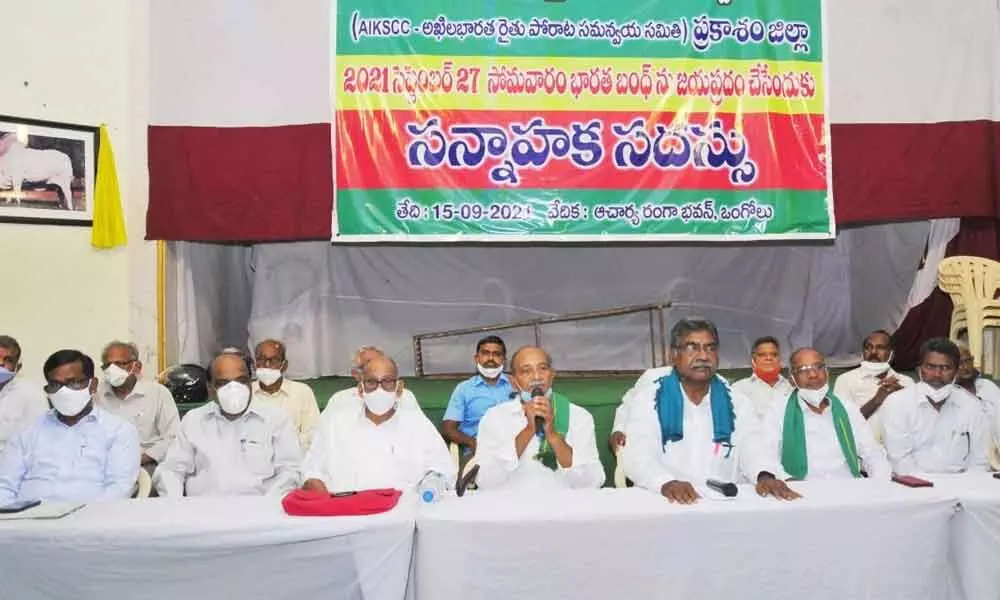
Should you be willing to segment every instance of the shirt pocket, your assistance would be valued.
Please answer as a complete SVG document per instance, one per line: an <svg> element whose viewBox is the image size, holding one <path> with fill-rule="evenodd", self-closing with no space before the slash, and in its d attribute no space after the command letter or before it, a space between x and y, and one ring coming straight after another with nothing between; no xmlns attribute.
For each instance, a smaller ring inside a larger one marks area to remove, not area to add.
<svg viewBox="0 0 1000 600"><path fill-rule="evenodd" d="M247 471L263 478L271 477L274 473L273 449L269 439L262 436L247 435L240 439L240 459L243 466Z"/></svg>

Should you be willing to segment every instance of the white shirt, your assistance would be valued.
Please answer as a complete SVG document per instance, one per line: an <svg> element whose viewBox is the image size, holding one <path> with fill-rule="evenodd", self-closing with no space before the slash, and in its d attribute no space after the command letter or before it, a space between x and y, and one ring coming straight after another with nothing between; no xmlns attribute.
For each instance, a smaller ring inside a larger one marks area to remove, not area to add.
<svg viewBox="0 0 1000 600"><path fill-rule="evenodd" d="M860 408L869 402L877 393L881 379L879 377L868 374L859 367L837 377L833 390L834 395L843 402L852 402ZM876 438L880 438L883 430L884 404L868 418L868 422L871 429ZM896 372L891 368L886 372L885 377L895 377L901 386L905 388L914 385L913 379L908 376Z"/></svg>
<svg viewBox="0 0 1000 600"><path fill-rule="evenodd" d="M598 488L604 483L605 475L599 459L593 418L588 411L570 403L570 410L568 428L565 438L566 443L573 449L571 466L565 469L557 463L555 471L551 470L535 458L542 442L537 436L533 436L520 456L516 455L515 438L525 427L526 421L521 402L506 402L489 409L480 422L475 459L481 468L475 482L480 489L540 489L563 488Z"/></svg>
<svg viewBox="0 0 1000 600"><path fill-rule="evenodd" d="M182 420L179 434L169 449L165 459L154 472L153 481L159 496L262 495L282 495L300 484L300 453L296 435L288 418L280 409L261 405L252 400L248 410L232 422L221 413L217 403L211 402L188 412Z"/></svg>
<svg viewBox="0 0 1000 600"><path fill-rule="evenodd" d="M638 485L659 494L662 485L672 480L688 481L697 486L704 486L706 479L711 478L734 482L744 480L755 483L760 472L778 473L778 464L766 454L759 421L750 400L738 393L731 392L735 421L731 449L713 442L713 424L709 393L698 406L691 402L683 391L683 439L677 442L662 442L659 418L654 406L658 387L655 381L639 385L630 403L629 417L624 430L628 440L620 456L627 476Z"/></svg>
<svg viewBox="0 0 1000 600"><path fill-rule="evenodd" d="M938 412L931 405L918 386L912 386L889 395L881 409L884 414L884 441L894 472L901 474L922 473L945 473L985 469L987 445L983 412L976 398L964 390L956 387Z"/></svg>
<svg viewBox="0 0 1000 600"><path fill-rule="evenodd" d="M322 416L330 412L346 408L352 410L363 406L363 400L358 391L357 386L341 390L333 394L322 411ZM423 412L413 393L404 387L399 399L399 408L414 409Z"/></svg>
<svg viewBox="0 0 1000 600"><path fill-rule="evenodd" d="M732 389L736 392L745 396L750 399L759 418L763 420L769 418L772 407L777 404L784 406L783 401L795 390L789 381L780 375L776 383L773 387L753 373L751 376L737 381L732 384Z"/></svg>
<svg viewBox="0 0 1000 600"><path fill-rule="evenodd" d="M49 405L40 385L16 376L0 389L0 454L10 438L20 430L35 423L39 417L49 409Z"/></svg>
<svg viewBox="0 0 1000 600"><path fill-rule="evenodd" d="M164 459L167 451L180 429L180 419L178 409L170 391L163 385L150 381L137 381L132 391L123 399L118 398L109 384L101 380L95 398L96 404L108 412L133 424L139 433L141 451L159 463Z"/></svg>
<svg viewBox="0 0 1000 600"><path fill-rule="evenodd" d="M263 405L270 405L284 410L296 431L301 449L303 453L307 451L311 442L313 432L319 421L320 413L314 393L310 387L303 383L282 378L279 389L273 394L265 391L260 388L259 382L253 381L252 386L254 398Z"/></svg>
<svg viewBox="0 0 1000 600"><path fill-rule="evenodd" d="M825 479L854 479L839 443L834 424L832 407L828 405L821 414L814 413L803 399L797 399L803 414L808 469L806 478L810 480ZM892 471L883 448L876 440L858 407L851 402L842 402L849 420L862 470L866 472L870 479L890 480ZM773 404L763 424L769 453L780 466L785 412L790 397ZM783 469L779 477L786 479L790 477Z"/></svg>
<svg viewBox="0 0 1000 600"><path fill-rule="evenodd" d="M988 438L988 455L991 459L998 454L998 444L1000 444L1000 387L991 381L980 376L974 382L977 397L984 415Z"/></svg>
<svg viewBox="0 0 1000 600"><path fill-rule="evenodd" d="M389 420L377 425L368 418L362 406L358 405L353 408L346 407L342 410L324 411L303 467L304 479L321 479L331 493L370 489L393 488L406 491L415 489L428 471L440 472L451 486L456 478L455 468L445 442L435 427L421 411L397 409Z"/></svg>

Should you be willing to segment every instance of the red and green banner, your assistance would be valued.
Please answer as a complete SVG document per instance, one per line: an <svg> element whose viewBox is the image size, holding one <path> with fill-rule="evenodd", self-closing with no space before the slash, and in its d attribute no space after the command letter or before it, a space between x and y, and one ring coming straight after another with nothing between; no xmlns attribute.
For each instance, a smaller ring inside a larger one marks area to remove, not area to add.
<svg viewBox="0 0 1000 600"><path fill-rule="evenodd" d="M333 22L336 189L333 241L501 241L724 240L829 238L835 235L830 180L821 0L514 0L477 2L450 0L338 0Z"/></svg>

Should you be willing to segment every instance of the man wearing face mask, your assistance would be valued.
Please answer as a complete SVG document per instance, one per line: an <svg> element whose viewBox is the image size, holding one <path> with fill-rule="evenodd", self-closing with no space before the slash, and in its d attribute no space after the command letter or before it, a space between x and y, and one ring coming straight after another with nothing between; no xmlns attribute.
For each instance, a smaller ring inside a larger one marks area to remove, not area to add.
<svg viewBox="0 0 1000 600"><path fill-rule="evenodd" d="M989 433L988 450L991 463L994 468L1000 467L1000 452L997 447L1000 442L1000 387L988 379L981 376L979 370L975 368L974 359L966 342L959 342L960 360L956 378L956 385L978 398L985 420L985 425Z"/></svg>
<svg viewBox="0 0 1000 600"><path fill-rule="evenodd" d="M490 408L510 400L512 389L510 381L503 373L503 366L506 359L504 341L497 336L487 336L477 343L474 359L478 373L472 377L458 384L452 394L443 419L442 429L446 440L456 443L466 448L470 454L474 454L477 446L477 437L480 421Z"/></svg>
<svg viewBox="0 0 1000 600"><path fill-rule="evenodd" d="M549 355L541 348L526 346L514 353L510 364L514 387L521 402L505 402L488 410L480 423L479 442L476 458L480 468L476 481L480 490L496 489L599 488L606 478L598 456L593 418L588 411L570 403L567 398L551 389L555 375Z"/></svg>
<svg viewBox="0 0 1000 600"><path fill-rule="evenodd" d="M298 486L301 460L297 437L289 420L282 410L252 401L250 378L246 363L241 356L224 353L216 356L209 367L209 393L212 401L187 413L182 420L180 432L152 477L159 496L283 495Z"/></svg>
<svg viewBox="0 0 1000 600"><path fill-rule="evenodd" d="M921 380L918 384L893 393L886 400L884 406L884 443L895 474L926 473L950 473L985 469L987 465L987 428L982 410L976 397L954 384L960 357L959 348L947 338L933 338L922 344L918 371Z"/></svg>
<svg viewBox="0 0 1000 600"><path fill-rule="evenodd" d="M796 388L786 399L774 404L764 422L767 442L770 454L779 458L784 472L779 474L781 478L800 480L861 478L864 474L871 478L886 480L891 477L891 469L883 449L876 440L859 409L852 402L843 402L829 391L828 374L823 356L813 348L801 348L790 356L790 371Z"/></svg>
<svg viewBox="0 0 1000 600"><path fill-rule="evenodd" d="M40 385L16 376L21 369L21 348L17 341L10 336L0 335L0 455L9 439L19 430L34 423L49 408Z"/></svg>
<svg viewBox="0 0 1000 600"><path fill-rule="evenodd" d="M93 395L97 386L92 358L76 350L61 350L49 356L42 369L46 382L44 390L53 409L19 432L9 442L0 459L0 505L19 500L37 500L57 502L93 502L127 498L132 494L137 480L140 454L138 437L135 426L93 405Z"/></svg>
<svg viewBox="0 0 1000 600"><path fill-rule="evenodd" d="M413 492L428 472L441 474L447 483L454 481L455 474L450 455L444 441L430 420L421 411L400 409L402 385L395 361L379 355L365 364L358 390L363 405L357 407L345 406L335 411L324 413L303 466L304 489L325 493L336 493L369 489L392 488Z"/></svg>
<svg viewBox="0 0 1000 600"><path fill-rule="evenodd" d="M843 401L849 401L857 404L877 439L882 435L882 412L879 410L889 395L915 383L910 377L896 372L890 366L893 356L891 335L883 330L877 330L868 335L863 344L861 365L855 369L844 373L837 377L834 387L834 394Z"/></svg>
<svg viewBox="0 0 1000 600"><path fill-rule="evenodd" d="M166 454L167 449L179 432L180 420L176 404L169 390L159 383L140 379L143 365L139 359L137 346L131 342L114 341L106 345L102 353L102 380L98 385L95 401L99 407L133 424L139 433L141 450L141 466L151 473Z"/></svg>
<svg viewBox="0 0 1000 600"><path fill-rule="evenodd" d="M352 360L351 375L355 380L356 385L339 391L333 394L322 411L322 415L344 408L354 412L362 406L363 402L359 388L363 375L365 365L372 359L386 356L382 350L374 346L361 346ZM422 410L412 392L405 388L401 391L399 400L400 408Z"/></svg>
<svg viewBox="0 0 1000 600"><path fill-rule="evenodd" d="M732 387L735 392L742 394L751 400L758 416L763 419L768 416L774 405L779 404L783 405L785 400L794 389L792 385L781 374L781 364L780 347L777 339L770 336L757 339L754 343L751 355L753 374L749 377L735 382Z"/></svg>
<svg viewBox="0 0 1000 600"><path fill-rule="evenodd" d="M696 502L705 491L707 481L736 482L741 479L755 483L758 495L790 500L800 496L774 475L779 472L777 462L767 454L758 419L750 400L736 392L715 376L719 357L718 330L712 322L698 318L684 318L672 326L670 360L674 367L669 374L641 385L631 400L625 432L629 438L620 455L625 473L637 485L664 496L670 502L689 504Z"/></svg>
<svg viewBox="0 0 1000 600"><path fill-rule="evenodd" d="M308 450L313 432L318 423L320 414L314 393L308 385L287 379L285 375L288 365L285 345L277 340L269 339L261 342L254 348L256 380L253 384L253 398L263 404L277 407L285 411L297 432L300 446L303 453Z"/></svg>

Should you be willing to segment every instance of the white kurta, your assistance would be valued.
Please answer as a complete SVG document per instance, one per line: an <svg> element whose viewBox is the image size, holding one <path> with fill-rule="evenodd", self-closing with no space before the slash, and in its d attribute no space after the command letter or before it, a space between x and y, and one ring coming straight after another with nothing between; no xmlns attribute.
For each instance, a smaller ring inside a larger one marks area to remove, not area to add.
<svg viewBox="0 0 1000 600"><path fill-rule="evenodd" d="M476 481L479 489L597 488L604 484L605 476L598 454L593 418L587 410L571 404L566 443L574 449L572 465L565 469L558 464L554 472L533 457L538 453L541 441L538 437L532 437L519 457L516 453L515 438L525 427L526 421L521 402L507 402L490 408L480 422L476 455L476 461L481 467Z"/></svg>
<svg viewBox="0 0 1000 600"><path fill-rule="evenodd" d="M453 484L456 476L455 469L445 442L430 420L419 410L397 410L389 420L376 426L366 415L362 406L351 408L345 406L343 410L324 411L303 465L303 479L321 479L331 493L370 489L393 488L405 491L415 489L428 470L443 474L449 485Z"/></svg>
<svg viewBox="0 0 1000 600"><path fill-rule="evenodd" d="M820 414L814 413L802 399L797 399L802 410L806 440L806 450L808 469L806 480L827 479L853 479L852 474L842 451L835 429L832 410L829 406ZM868 474L869 478L885 480L891 477L892 471L883 448L876 440L858 407L852 403L842 401L850 422L862 470ZM763 424L768 452L780 465L781 459L785 412L789 399L774 403ZM789 478L788 474L782 469L781 478Z"/></svg>
<svg viewBox="0 0 1000 600"><path fill-rule="evenodd" d="M709 477L726 481L742 481L755 482L760 472L778 473L778 463L766 454L760 424L750 400L738 393L731 392L735 418L735 426L730 447L713 442L713 424L709 394L697 406L684 396L683 439L677 442L662 443L659 419L654 406L658 385L654 382L639 383L632 399L625 431L627 442L620 456L627 476L638 485L659 493L662 485L671 480L688 481L697 486L703 486Z"/></svg>
<svg viewBox="0 0 1000 600"><path fill-rule="evenodd" d="M665 366L648 369L642 373L636 382L623 396L622 401L616 410L612 431L624 432L628 418L628 411L632 401L637 391L642 389L648 385L654 385L659 378L669 375L673 371L673 366ZM728 385L728 381L720 375L715 376Z"/></svg>
<svg viewBox="0 0 1000 600"><path fill-rule="evenodd" d="M749 377L739 380L732 384L732 389L750 399L759 418L764 420L768 417L773 406L777 404L783 405L783 401L794 391L794 386L781 375L773 387L755 374Z"/></svg>
<svg viewBox="0 0 1000 600"><path fill-rule="evenodd" d="M957 386L938 413L924 395L919 393L919 386L912 386L889 395L881 410L884 414L884 443L894 471L901 474L962 472L969 470L984 470L987 465L987 426L978 399Z"/></svg>
<svg viewBox="0 0 1000 600"><path fill-rule="evenodd" d="M837 377L832 391L842 402L852 402L860 408L869 402L877 392L881 381L877 376L868 375L860 367L844 373ZM883 427L884 403L883 406L869 417L868 422L871 429L876 438L881 438ZM908 376L896 372L890 368L886 373L886 377L896 377L898 381L904 388L914 385L913 379Z"/></svg>
<svg viewBox="0 0 1000 600"><path fill-rule="evenodd" d="M25 379L17 375L0 390L0 454L5 445L19 430L32 425L49 409L48 402L39 384Z"/></svg>

